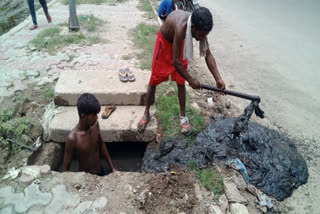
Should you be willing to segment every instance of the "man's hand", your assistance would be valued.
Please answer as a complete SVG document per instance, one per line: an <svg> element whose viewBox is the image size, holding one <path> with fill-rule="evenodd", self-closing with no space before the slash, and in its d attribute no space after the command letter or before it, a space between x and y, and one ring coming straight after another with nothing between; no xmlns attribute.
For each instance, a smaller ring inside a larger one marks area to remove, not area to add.
<svg viewBox="0 0 320 214"><path fill-rule="evenodd" d="M198 80L196 79L191 79L193 80L189 81L189 85L194 89L200 89L200 84Z"/></svg>
<svg viewBox="0 0 320 214"><path fill-rule="evenodd" d="M225 84L223 80L221 79L220 79L216 81L216 85L219 89L224 90L225 88Z"/></svg>

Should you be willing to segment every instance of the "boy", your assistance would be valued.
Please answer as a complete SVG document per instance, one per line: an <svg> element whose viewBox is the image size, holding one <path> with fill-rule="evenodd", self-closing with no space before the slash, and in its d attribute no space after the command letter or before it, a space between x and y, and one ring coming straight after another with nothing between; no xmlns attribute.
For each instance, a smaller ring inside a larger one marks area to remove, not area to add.
<svg viewBox="0 0 320 214"><path fill-rule="evenodd" d="M79 171L82 171L101 176L106 174L102 167L100 159L100 155L104 155L113 172L116 170L113 165L108 151L105 144L103 142L100 133L99 124L97 120L97 115L100 111L100 104L94 95L88 93L84 93L79 97L77 102L77 106L79 117L79 121L75 128L71 132L68 136L66 140L64 158L63 171L68 171L70 167L72 160L72 155L75 150L77 154L77 158L79 162Z"/></svg>

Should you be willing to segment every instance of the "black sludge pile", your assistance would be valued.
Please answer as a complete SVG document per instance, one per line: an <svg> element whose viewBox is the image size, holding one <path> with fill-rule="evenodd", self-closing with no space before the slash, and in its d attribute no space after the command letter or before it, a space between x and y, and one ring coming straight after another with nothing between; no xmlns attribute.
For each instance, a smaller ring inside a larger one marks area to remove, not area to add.
<svg viewBox="0 0 320 214"><path fill-rule="evenodd" d="M293 144L287 137L281 135L277 132L248 121L252 113L253 103L245 109L245 113L238 118L220 118L212 119L208 127L197 136L196 141L192 146L188 147L186 142L180 137L176 137L164 140L160 146L159 150L152 148L147 149L143 162L142 171L161 171L169 168L170 163L175 163L184 166L189 166L191 160L196 162L198 168L203 168L209 166L213 163L219 163L238 158L243 162L247 170L251 183L268 195L272 196L278 200L282 200L288 197L292 194L293 189L307 182L308 176L308 171L306 163Z"/></svg>

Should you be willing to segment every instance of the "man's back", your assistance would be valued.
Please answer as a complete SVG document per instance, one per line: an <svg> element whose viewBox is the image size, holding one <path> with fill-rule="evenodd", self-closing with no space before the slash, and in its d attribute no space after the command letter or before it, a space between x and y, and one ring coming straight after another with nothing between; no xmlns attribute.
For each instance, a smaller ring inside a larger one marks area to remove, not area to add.
<svg viewBox="0 0 320 214"><path fill-rule="evenodd" d="M176 33L180 35L180 37L185 37L186 30L188 18L191 14L192 13L180 10L176 10L178 11L173 11L167 18L166 20L161 27L160 30L161 33L168 42L173 43L174 39Z"/></svg>

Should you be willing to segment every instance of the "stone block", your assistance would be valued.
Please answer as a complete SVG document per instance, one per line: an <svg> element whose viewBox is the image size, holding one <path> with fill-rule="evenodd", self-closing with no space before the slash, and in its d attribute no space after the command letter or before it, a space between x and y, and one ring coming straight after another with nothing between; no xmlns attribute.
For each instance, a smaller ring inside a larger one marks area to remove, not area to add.
<svg viewBox="0 0 320 214"><path fill-rule="evenodd" d="M46 192L42 192L39 190L39 186L36 184L31 184L31 185L27 187L24 191L25 193L25 197L21 200L15 202L15 206L14 208L16 212L20 213L24 213L30 208L35 205L42 205L44 206L50 203L52 196L51 194Z"/></svg>
<svg viewBox="0 0 320 214"><path fill-rule="evenodd" d="M247 200L242 196L237 188L236 184L231 181L230 179L225 178L223 179L224 185L225 193L230 204L231 203L238 203L247 204Z"/></svg>
<svg viewBox="0 0 320 214"><path fill-rule="evenodd" d="M102 105L110 104L123 105L140 105L144 104L148 85L151 73L152 72L138 71L133 72L136 78L135 82L121 82L119 79L118 70L74 70L70 71L66 71L62 72L58 81L55 87L55 105L71 106L75 106L80 95L88 92L94 94Z"/></svg>
<svg viewBox="0 0 320 214"><path fill-rule="evenodd" d="M245 205L238 203L232 203L230 206L230 210L231 214L249 214L247 207Z"/></svg>
<svg viewBox="0 0 320 214"><path fill-rule="evenodd" d="M99 122L101 135L104 142L149 142L154 140L156 135L157 127L157 122L154 116L149 123L146 130L142 133L138 132L137 125L139 121L143 115L144 111L144 106L117 106L117 109L112 113L108 119L102 119L101 116L105 107L102 105L102 109L98 116L98 120ZM49 131L50 139L55 142L61 142L63 143L70 132L76 125L79 119L76 107L65 107L63 111L55 116L51 121Z"/></svg>
<svg viewBox="0 0 320 214"><path fill-rule="evenodd" d="M67 192L65 185L58 185L52 189L53 199L49 205L45 207L44 213L46 214L57 213L61 213L65 211L67 210L65 209L75 208L80 202L80 197L71 193Z"/></svg>
<svg viewBox="0 0 320 214"><path fill-rule="evenodd" d="M93 202L92 207L92 208L99 209L103 209L107 204L107 199L105 197L101 197L97 199Z"/></svg>

